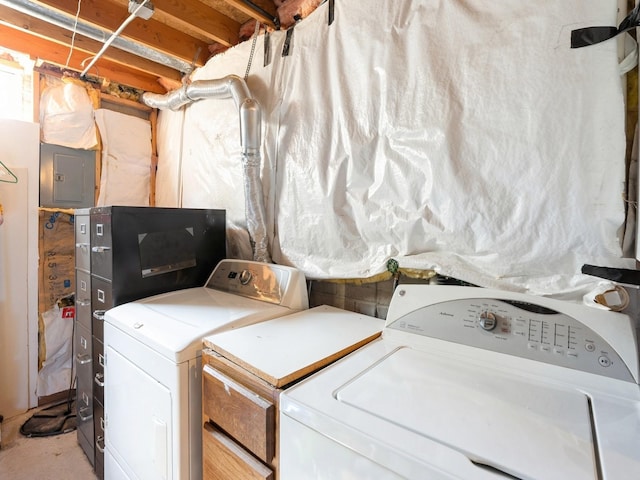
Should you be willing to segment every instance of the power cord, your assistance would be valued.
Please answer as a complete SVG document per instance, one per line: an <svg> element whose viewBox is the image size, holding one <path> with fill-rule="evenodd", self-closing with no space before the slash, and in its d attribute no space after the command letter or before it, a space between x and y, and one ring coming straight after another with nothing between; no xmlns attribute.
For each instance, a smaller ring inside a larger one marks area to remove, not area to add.
<svg viewBox="0 0 640 480"><path fill-rule="evenodd" d="M71 42L69 53L65 64L65 68L68 68L69 64L74 48L75 37L77 32L77 27L81 6L81 1L83 0L78 0L77 13L76 13Z"/></svg>

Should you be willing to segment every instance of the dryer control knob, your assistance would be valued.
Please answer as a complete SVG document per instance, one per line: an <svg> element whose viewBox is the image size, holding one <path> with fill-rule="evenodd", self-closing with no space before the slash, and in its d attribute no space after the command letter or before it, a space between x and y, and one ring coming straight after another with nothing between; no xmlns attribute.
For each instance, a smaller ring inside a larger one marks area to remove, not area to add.
<svg viewBox="0 0 640 480"><path fill-rule="evenodd" d="M480 314L479 319L479 324L482 329L486 331L494 330L498 323L498 319L496 315L492 312L488 311L485 311Z"/></svg>
<svg viewBox="0 0 640 480"><path fill-rule="evenodd" d="M240 275L239 281L240 280L241 285L246 285L251 281L252 277L252 273L248 270L243 270Z"/></svg>

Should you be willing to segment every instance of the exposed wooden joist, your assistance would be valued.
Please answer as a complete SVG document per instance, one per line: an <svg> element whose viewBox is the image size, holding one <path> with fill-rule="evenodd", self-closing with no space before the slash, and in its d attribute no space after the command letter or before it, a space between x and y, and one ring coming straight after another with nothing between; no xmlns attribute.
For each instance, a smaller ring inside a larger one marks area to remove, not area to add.
<svg viewBox="0 0 640 480"><path fill-rule="evenodd" d="M274 19L277 17L277 12L273 2L254 0L252 2L266 13L263 13L252 8L242 0L203 0L203 2L208 4L217 9L223 11L224 9L224 3L228 5L228 9L232 11L239 11L251 19L255 19L268 26L275 27Z"/></svg>
<svg viewBox="0 0 640 480"><path fill-rule="evenodd" d="M68 47L39 37L0 23L0 45L9 49L29 54L33 58L39 58L60 65L65 65L69 52ZM129 68L104 58L100 58L96 64L97 71L101 77L120 84L146 91L166 93L157 81L157 76L135 71ZM69 63L78 64L86 57L86 52L75 50Z"/></svg>
<svg viewBox="0 0 640 480"><path fill-rule="evenodd" d="M205 63L209 55L206 41L199 40L189 35L183 30L173 28L156 19L157 15L155 13L149 20L135 19L126 27L121 36L137 42L151 48L191 63L195 60L195 65L200 66ZM81 7L81 17L83 21L97 27L105 29L110 32L117 30L125 19L129 16L127 8L128 0L82 0ZM40 0L40 3L44 4L75 19L78 4L77 0Z"/></svg>
<svg viewBox="0 0 640 480"><path fill-rule="evenodd" d="M57 42L61 45L71 48L72 32L21 13L0 4L0 22L10 27L14 26L18 29L30 34ZM147 74L169 78L173 80L180 80L181 76L178 71L151 61L115 48L110 48L104 53L104 58ZM101 49L102 43L87 38L77 34L74 40L74 48L83 53L83 57L75 64L70 62L68 67L79 71L84 69L82 61L91 57ZM76 55L75 59L80 58Z"/></svg>
<svg viewBox="0 0 640 480"><path fill-rule="evenodd" d="M238 43L238 35L240 23L226 16L197 0L152 0L155 8L153 17L159 21L176 28L208 40L208 43L217 42L226 46L231 46Z"/></svg>

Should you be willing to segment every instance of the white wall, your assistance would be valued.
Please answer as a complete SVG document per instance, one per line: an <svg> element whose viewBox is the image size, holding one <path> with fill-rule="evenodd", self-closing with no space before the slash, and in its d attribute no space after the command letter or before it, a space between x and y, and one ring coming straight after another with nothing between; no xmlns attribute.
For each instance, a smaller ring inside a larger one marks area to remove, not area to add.
<svg viewBox="0 0 640 480"><path fill-rule="evenodd" d="M39 124L0 119L0 159L18 178L18 184L0 182L0 199L4 212L4 222L0 227L0 414L7 418L37 405L36 387L38 359L38 215L39 193ZM0 177L5 180L11 179L7 175Z"/></svg>

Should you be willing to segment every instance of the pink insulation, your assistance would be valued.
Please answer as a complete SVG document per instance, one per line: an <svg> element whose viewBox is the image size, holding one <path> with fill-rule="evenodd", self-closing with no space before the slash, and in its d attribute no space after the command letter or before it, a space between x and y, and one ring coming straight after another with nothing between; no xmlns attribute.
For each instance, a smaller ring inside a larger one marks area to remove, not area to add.
<svg viewBox="0 0 640 480"><path fill-rule="evenodd" d="M225 51L226 51L229 47L217 42L214 42L208 45L208 49L211 55L216 55Z"/></svg>
<svg viewBox="0 0 640 480"><path fill-rule="evenodd" d="M256 31L256 20L252 19L247 21L240 26L239 33L239 41L242 42L252 38ZM264 33L265 29L265 26L261 24L260 28L258 33Z"/></svg>
<svg viewBox="0 0 640 480"><path fill-rule="evenodd" d="M300 19L306 18L309 15L319 6L322 0L274 0L274 2L277 7L277 11L281 26L282 29L286 29L297 22L294 17L299 16Z"/></svg>

